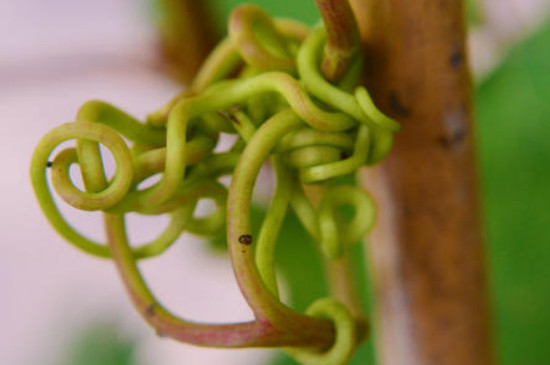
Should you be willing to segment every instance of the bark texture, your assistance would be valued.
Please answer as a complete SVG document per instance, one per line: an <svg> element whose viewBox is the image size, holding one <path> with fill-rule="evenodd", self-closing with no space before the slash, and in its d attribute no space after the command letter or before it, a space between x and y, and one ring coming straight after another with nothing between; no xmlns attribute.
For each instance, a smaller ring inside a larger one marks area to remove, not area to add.
<svg viewBox="0 0 550 365"><path fill-rule="evenodd" d="M371 237L369 252L376 302L375 332L379 361L383 365L450 364L488 365L493 363L482 236L479 217L477 184L471 120L471 86L467 62L462 1L452 0L351 0L357 17L366 54L366 84L378 106L401 123L403 128L396 137L394 149L388 159L379 166L363 174L366 188L372 191L379 206L377 227Z"/></svg>

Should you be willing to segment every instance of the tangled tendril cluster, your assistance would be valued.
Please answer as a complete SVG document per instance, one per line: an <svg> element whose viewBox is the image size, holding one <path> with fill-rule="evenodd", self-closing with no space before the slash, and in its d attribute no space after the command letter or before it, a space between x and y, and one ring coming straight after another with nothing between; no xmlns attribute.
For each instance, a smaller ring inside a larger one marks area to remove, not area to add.
<svg viewBox="0 0 550 365"><path fill-rule="evenodd" d="M296 21L272 18L256 7L244 5L234 10L230 19L229 36L214 49L190 87L142 122L107 103L92 100L81 107L74 122L63 124L49 132L39 143L32 158L31 177L41 207L53 227L69 242L89 254L114 260L136 307L159 334L198 345L220 347L284 347L300 361L310 364L344 364L365 334L365 320L332 297L314 302L305 315L279 301L274 265L275 244L286 212L292 208L328 262L338 260L352 244L360 241L373 226L375 207L370 196L355 185L334 185L335 178L353 174L361 167L379 162L391 149L393 134L400 126L377 110L364 87L354 88L360 69L361 58L356 56L347 71L335 85L327 80L319 69L327 32L322 26L312 30ZM206 236L219 232L226 225L228 245L233 269L241 291L254 313L255 321L232 324L201 324L182 319L169 312L157 301L138 270L135 261L160 255L173 244L183 232ZM52 196L47 176L49 170L52 189L69 205L80 210L103 211L108 243L97 242L80 233L67 222L58 209ZM258 237L251 236L250 212L252 193L260 169L269 158L276 175L276 189ZM155 240L138 245L129 245L123 216L131 212L146 215L170 214L170 223ZM213 199L218 209L208 217L196 218L195 209L200 199ZM105 176L100 144L110 151L116 163L115 175L109 179ZM325 187L318 202L312 204L303 187L314 183ZM239 136L231 147L223 151L216 150L221 132ZM69 170L74 163L79 166L85 189L81 190L71 182ZM351 205L355 214L351 220L340 219L338 208ZM76 146L59 151L52 160L50 156L59 144L74 139ZM142 182L154 175L160 175L160 181L143 189ZM219 182L220 176L232 176L229 188Z"/></svg>

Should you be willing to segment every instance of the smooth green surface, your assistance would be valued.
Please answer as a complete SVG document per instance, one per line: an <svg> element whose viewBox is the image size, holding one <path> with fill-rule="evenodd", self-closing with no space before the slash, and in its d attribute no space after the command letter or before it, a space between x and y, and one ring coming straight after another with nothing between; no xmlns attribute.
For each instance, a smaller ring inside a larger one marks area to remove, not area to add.
<svg viewBox="0 0 550 365"><path fill-rule="evenodd" d="M287 0L252 0L248 1L236 0L209 0L212 5L211 8L217 18L220 28L225 35L228 15L235 6L244 3L249 3L259 5L271 15L277 17L283 17L296 19L311 25L315 24L320 18L320 16L313 0L295 0L291 1Z"/></svg>
<svg viewBox="0 0 550 365"><path fill-rule="evenodd" d="M484 191L485 212L492 286L500 360L503 365L550 364L550 348L547 343L550 338L550 125L550 22L544 28L513 50L500 68L478 88L476 93L479 141Z"/></svg>
<svg viewBox="0 0 550 365"><path fill-rule="evenodd" d="M72 346L65 361L62 362L63 365L133 365L137 364L135 352L136 353L138 344L127 334L123 334L117 327L117 323L103 322L98 322L90 325L89 327L85 328L73 338Z"/></svg>

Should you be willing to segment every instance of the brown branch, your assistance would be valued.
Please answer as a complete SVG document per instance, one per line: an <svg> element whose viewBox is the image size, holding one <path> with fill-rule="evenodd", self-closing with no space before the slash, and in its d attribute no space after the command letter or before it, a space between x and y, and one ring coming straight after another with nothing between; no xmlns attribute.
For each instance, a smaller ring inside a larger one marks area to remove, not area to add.
<svg viewBox="0 0 550 365"><path fill-rule="evenodd" d="M387 113L402 123L403 129L396 137L394 150L383 164L365 173L367 189L373 192L379 206L380 216L369 248L376 300L375 334L378 338L380 363L386 365L428 364L487 365L493 362L482 238L478 210L478 194L471 122L471 90L464 38L465 34L462 2L454 0L422 0L412 1L390 0L352 0L352 6L357 15L367 56L366 73L367 86L377 104Z"/></svg>
<svg viewBox="0 0 550 365"><path fill-rule="evenodd" d="M324 56L322 66L322 70L327 79L334 82L338 80L348 68L350 62L356 54L359 49L359 35L356 21L348 1L346 0L315 0L320 13L327 30L327 44L324 51Z"/></svg>

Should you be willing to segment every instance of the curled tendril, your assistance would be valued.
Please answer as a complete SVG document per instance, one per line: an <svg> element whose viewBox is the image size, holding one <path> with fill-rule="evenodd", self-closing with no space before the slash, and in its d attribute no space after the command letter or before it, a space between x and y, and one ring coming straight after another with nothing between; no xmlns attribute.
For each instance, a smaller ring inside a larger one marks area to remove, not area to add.
<svg viewBox="0 0 550 365"><path fill-rule="evenodd" d="M238 49L240 54L248 64L262 71L272 71L277 70L292 73L295 69L295 60L292 54L292 50L296 48L296 41L303 40L307 34L307 29L298 23L284 23L277 27L278 24L272 20L272 18L256 6L244 4L235 9L230 19L229 26L229 33L232 41Z"/></svg>
<svg viewBox="0 0 550 365"><path fill-rule="evenodd" d="M339 302L331 298L322 298L313 303L305 312L309 315L329 319L334 323L336 332L334 343L328 350L321 352L304 349L288 349L287 352L293 357L305 365L337 365L347 363L353 354L357 340L356 328L353 317L347 308Z"/></svg>
<svg viewBox="0 0 550 365"><path fill-rule="evenodd" d="M164 335L199 345L223 347L274 346L288 347L291 354L306 364L342 364L350 357L356 345L365 335L365 327L358 313L353 314L334 298L323 299L314 303L304 315L280 301L275 273L274 251L286 212L293 209L327 262L338 260L371 230L375 217L375 206L370 196L355 185L334 185L336 178L354 174L360 167L378 162L390 151L394 134L400 126L377 109L364 87L353 89L361 61L357 55L337 86L326 80L320 70L321 58L326 42L326 31L321 27L309 32L307 27L290 20L275 20L256 7L247 5L236 8L230 20L229 37L220 43L205 63L190 87L141 122L106 102L90 101L79 110L75 121L55 128L39 142L31 161L31 180L40 205L53 227L68 241L89 254L114 260L135 306L152 326ZM205 237L219 232L226 225L229 253L238 284L256 318L253 322L219 325L194 323L177 317L162 306L147 286L136 265L136 260L160 255L185 232ZM108 244L93 241L80 233L67 222L55 204L47 177L49 166L52 188L62 200L76 209L104 212ZM277 186L258 237L253 237L250 216L253 189L260 169L269 158L275 171ZM124 218L130 212L146 215L169 214L171 223L153 241L135 246L128 243ZM218 208L210 216L199 218L195 215L197 202L203 199L213 200ZM100 146L106 147L117 163L113 178L106 177ZM223 152L216 149L220 133L229 133L238 135L235 144ZM303 187L313 183L324 186L319 202L311 202ZM80 167L84 188L76 187L68 172L73 165ZM355 213L350 220L341 219L339 212L346 205ZM75 139L76 147L57 151L57 145ZM232 176L229 189L219 182L219 177ZM161 178L150 187L143 187L148 179L156 175ZM310 348L330 349L316 353Z"/></svg>
<svg viewBox="0 0 550 365"><path fill-rule="evenodd" d="M320 202L318 215L319 227L319 240L323 254L330 259L335 259L340 258L347 247L360 241L369 232L373 225L375 216L375 207L371 198L368 194L361 190L349 185L342 185L330 189L324 194ZM337 207L346 206L351 206L356 210L352 219L348 222L342 222L337 215Z"/></svg>

